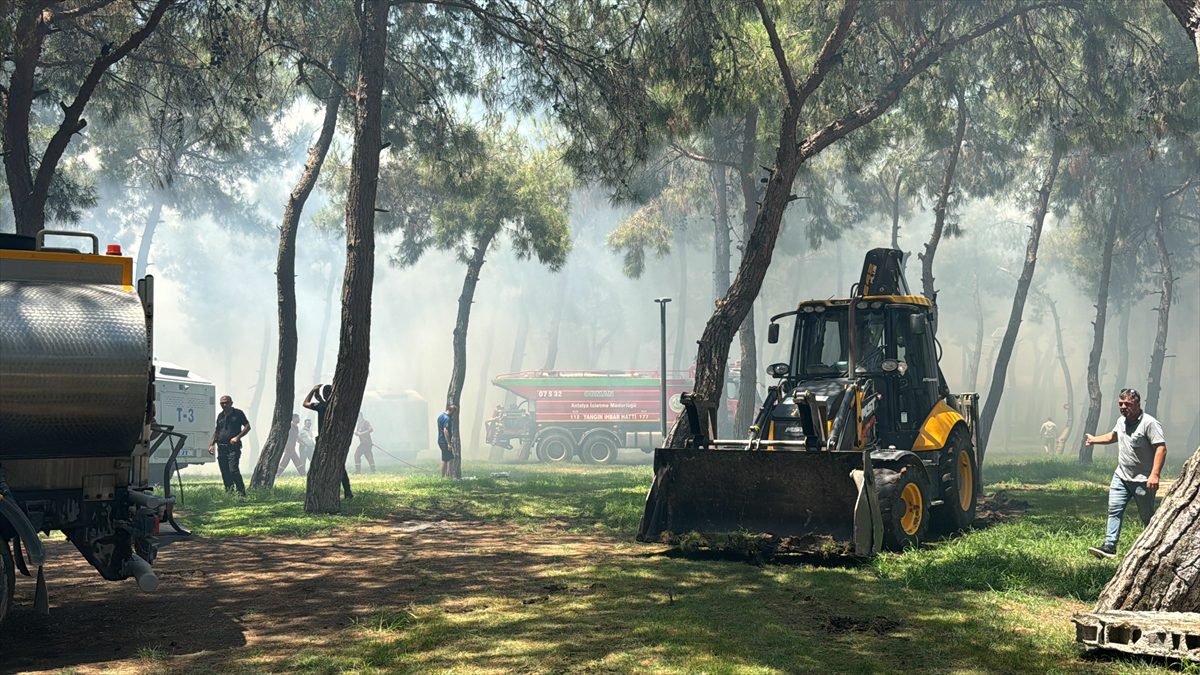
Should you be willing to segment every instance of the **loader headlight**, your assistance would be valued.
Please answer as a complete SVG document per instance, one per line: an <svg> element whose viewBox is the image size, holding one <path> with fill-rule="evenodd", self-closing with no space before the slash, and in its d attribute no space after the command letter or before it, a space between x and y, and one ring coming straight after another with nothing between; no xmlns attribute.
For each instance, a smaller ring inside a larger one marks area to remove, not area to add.
<svg viewBox="0 0 1200 675"><path fill-rule="evenodd" d="M897 370L898 366L898 361L889 359L885 360L881 363L881 369L885 372L892 372Z"/></svg>

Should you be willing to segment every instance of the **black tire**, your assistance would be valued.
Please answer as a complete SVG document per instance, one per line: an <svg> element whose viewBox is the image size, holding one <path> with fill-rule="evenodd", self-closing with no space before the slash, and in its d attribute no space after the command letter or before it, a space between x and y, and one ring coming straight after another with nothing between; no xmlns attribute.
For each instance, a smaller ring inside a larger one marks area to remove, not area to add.
<svg viewBox="0 0 1200 675"><path fill-rule="evenodd" d="M585 438L580 451L582 462L590 464L612 464L616 461L618 454L618 446L616 440L610 435L606 433L597 433Z"/></svg>
<svg viewBox="0 0 1200 675"><path fill-rule="evenodd" d="M0 625L4 622L15 592L16 570L11 551L11 543L7 540L0 540Z"/></svg>
<svg viewBox="0 0 1200 675"><path fill-rule="evenodd" d="M574 440L568 433L557 431L551 431L543 434L538 440L537 447L539 458L548 463L568 463L575 453L575 445Z"/></svg>
<svg viewBox="0 0 1200 675"><path fill-rule="evenodd" d="M875 469L875 476L883 525L884 539L884 548L891 551L902 551L908 548L916 548L926 539L930 520L930 486L923 467L916 463L906 462L894 467Z"/></svg>
<svg viewBox="0 0 1200 675"><path fill-rule="evenodd" d="M943 504L933 509L933 525L938 534L950 534L968 529L974 523L978 496L978 470L975 455L968 432L961 426L953 430L947 442L940 465L941 492Z"/></svg>

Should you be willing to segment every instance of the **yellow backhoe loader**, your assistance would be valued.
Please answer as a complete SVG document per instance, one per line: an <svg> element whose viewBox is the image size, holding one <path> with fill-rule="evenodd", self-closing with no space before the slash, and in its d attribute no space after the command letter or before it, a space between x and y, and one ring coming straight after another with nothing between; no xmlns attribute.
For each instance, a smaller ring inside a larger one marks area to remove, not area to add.
<svg viewBox="0 0 1200 675"><path fill-rule="evenodd" d="M717 541L714 535L765 534L792 550L842 551L864 556L918 545L932 534L963 530L973 522L981 477L976 461L978 395L972 393L952 395L939 368L935 307L924 297L911 295L904 277L901 251L875 248L866 254L860 281L852 287L849 298L801 302L795 310L772 317L767 341L777 344L781 319L795 317L788 362L772 364L766 372L776 378L746 440L711 439L693 402L685 398L688 431L686 447L657 449L654 462L655 474L637 537L642 541L677 541L694 532L704 541Z"/></svg>

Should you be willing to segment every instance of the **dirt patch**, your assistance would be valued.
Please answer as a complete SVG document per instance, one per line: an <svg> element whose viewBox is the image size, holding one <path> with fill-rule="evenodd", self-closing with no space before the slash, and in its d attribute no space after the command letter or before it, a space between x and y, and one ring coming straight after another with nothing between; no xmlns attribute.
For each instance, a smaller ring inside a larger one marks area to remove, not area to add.
<svg viewBox="0 0 1200 675"><path fill-rule="evenodd" d="M976 518L973 524L974 529L982 529L1006 521L1014 519L1025 513L1030 507L1028 502L1011 497L1006 491L1001 490L992 494L983 496L977 503L976 512Z"/></svg>
<svg viewBox="0 0 1200 675"><path fill-rule="evenodd" d="M869 617L865 618L841 616L832 616L825 619L822 623L822 627L828 632L835 634L861 632L870 632L881 635L890 633L900 626L900 622L883 616Z"/></svg>
<svg viewBox="0 0 1200 675"><path fill-rule="evenodd" d="M355 619L383 608L402 608L414 603L443 602L448 612L472 611L468 596L502 592L509 597L540 602L550 593L588 594L601 586L550 587L538 576L547 571L594 564L612 555L610 539L549 528L533 533L503 524L441 520L379 523L335 534L305 538L211 540L199 537L164 542L155 565L162 583L154 593L139 593L133 581L105 582L66 541L48 541L51 615L41 616L32 611L33 582L23 577L17 586L16 604L0 632L0 672L44 671L67 668L80 672L164 672L205 668L227 658L224 652L241 648L267 659L287 657L298 648L322 644Z"/></svg>

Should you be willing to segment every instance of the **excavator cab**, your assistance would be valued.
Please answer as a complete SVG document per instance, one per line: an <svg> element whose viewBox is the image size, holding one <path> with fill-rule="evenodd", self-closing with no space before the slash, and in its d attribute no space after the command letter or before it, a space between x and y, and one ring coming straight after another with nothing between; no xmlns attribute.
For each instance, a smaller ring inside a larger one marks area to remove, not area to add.
<svg viewBox="0 0 1200 675"><path fill-rule="evenodd" d="M965 528L973 521L978 482L974 453L977 399L974 394L951 395L939 367L933 305L924 297L910 295L903 276L900 250L876 248L867 254L860 279L848 298L801 302L796 309L771 318L768 341L778 343L781 321L794 317L788 361L770 365L766 372L777 379L744 439L710 439L693 429L691 447L656 450L655 474L638 537L644 541L669 541L694 532L707 542L731 532L765 534L793 549L838 547L862 555L919 544L933 528L949 531Z"/></svg>

